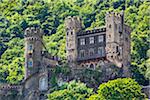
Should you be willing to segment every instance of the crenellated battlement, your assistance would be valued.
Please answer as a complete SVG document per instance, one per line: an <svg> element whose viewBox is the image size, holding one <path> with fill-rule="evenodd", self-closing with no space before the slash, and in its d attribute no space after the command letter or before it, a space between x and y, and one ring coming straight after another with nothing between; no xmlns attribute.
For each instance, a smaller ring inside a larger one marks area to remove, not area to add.
<svg viewBox="0 0 150 100"><path fill-rule="evenodd" d="M70 16L66 18L65 21L65 25L67 30L70 29L82 28L82 23L81 19L77 16L72 16L74 17Z"/></svg>
<svg viewBox="0 0 150 100"><path fill-rule="evenodd" d="M25 38L32 37L42 37L44 32L43 33L42 29L34 27L30 27L25 30L25 35L24 33Z"/></svg>
<svg viewBox="0 0 150 100"><path fill-rule="evenodd" d="M123 17L124 16L124 12L123 11L119 13L117 12L110 11L106 13L106 17L110 17L113 16L119 18Z"/></svg>
<svg viewBox="0 0 150 100"><path fill-rule="evenodd" d="M22 87L22 85L16 85L4 84L5 85L0 85L0 90L4 90L15 89L21 89Z"/></svg>
<svg viewBox="0 0 150 100"><path fill-rule="evenodd" d="M82 31L77 34L78 36L91 34L97 33L106 32L106 27L101 27L101 28L90 30Z"/></svg>

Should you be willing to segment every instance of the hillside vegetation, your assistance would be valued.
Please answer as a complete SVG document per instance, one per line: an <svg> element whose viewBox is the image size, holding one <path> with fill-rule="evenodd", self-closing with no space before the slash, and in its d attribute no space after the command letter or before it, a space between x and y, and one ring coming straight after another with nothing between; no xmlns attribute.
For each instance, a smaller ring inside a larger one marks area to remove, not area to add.
<svg viewBox="0 0 150 100"><path fill-rule="evenodd" d="M131 66L132 76L139 84L144 85L148 85L148 78L150 78L150 51L149 47L150 37L149 25L150 21L150 9L148 0L126 0L126 2L123 0L0 0L0 83L9 83L16 84L23 79L24 71L24 37L23 37L25 29L30 26L38 26L42 28L45 32L44 41L46 46L48 50L52 55L56 55L62 58L64 63L66 58L65 51L65 40L64 19L68 16L79 16L82 18L84 27L86 29L90 29L95 27L99 27L105 25L105 15L107 11L113 10L119 13L123 9L125 9L125 23L130 26L132 30L131 37L132 40L131 47L132 64Z"/></svg>

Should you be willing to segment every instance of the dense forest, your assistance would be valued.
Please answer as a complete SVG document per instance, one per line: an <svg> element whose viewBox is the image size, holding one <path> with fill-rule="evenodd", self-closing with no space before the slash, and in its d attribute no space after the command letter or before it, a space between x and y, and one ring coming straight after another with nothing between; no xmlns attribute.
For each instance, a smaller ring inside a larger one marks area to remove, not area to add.
<svg viewBox="0 0 150 100"><path fill-rule="evenodd" d="M23 80L24 76L24 31L27 27L32 26L36 26L41 27L44 31L45 35L44 36L44 41L48 51L53 55L59 56L63 61L65 63L66 56L65 51L65 36L64 21L67 16L80 16L83 21L84 29L90 29L96 27L105 26L105 16L106 12L110 11L114 11L119 12L124 9L125 15L125 23L130 26L132 30L131 37L131 54L132 60L131 64L130 69L132 73L132 78L136 80L140 85L148 85L148 81L150 78L150 47L149 49L150 41L150 32L149 28L150 18L150 9L148 0L0 0L0 83L6 83L17 84ZM91 92L93 90L86 90L87 92ZM103 91L98 91L101 92Z"/></svg>

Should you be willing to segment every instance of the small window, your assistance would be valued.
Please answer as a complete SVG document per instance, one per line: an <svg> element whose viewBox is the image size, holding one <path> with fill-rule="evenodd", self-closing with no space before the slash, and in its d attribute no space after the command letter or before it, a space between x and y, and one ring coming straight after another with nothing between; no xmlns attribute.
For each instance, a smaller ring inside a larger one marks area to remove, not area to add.
<svg viewBox="0 0 150 100"><path fill-rule="evenodd" d="M85 39L83 38L84 39L80 39L80 45L85 45Z"/></svg>
<svg viewBox="0 0 150 100"><path fill-rule="evenodd" d="M33 60L30 58L28 62L28 67L33 67Z"/></svg>
<svg viewBox="0 0 150 100"><path fill-rule="evenodd" d="M117 29L117 25L118 24L114 23L115 29Z"/></svg>
<svg viewBox="0 0 150 100"><path fill-rule="evenodd" d="M94 55L94 50L95 49L91 48L89 50L89 55L92 56Z"/></svg>
<svg viewBox="0 0 150 100"><path fill-rule="evenodd" d="M119 47L119 51L121 55L123 52L123 51L122 47Z"/></svg>
<svg viewBox="0 0 150 100"><path fill-rule="evenodd" d="M33 50L33 44L29 44L28 46L28 50L31 51Z"/></svg>
<svg viewBox="0 0 150 100"><path fill-rule="evenodd" d="M116 46L116 52L119 52L119 48L120 47Z"/></svg>
<svg viewBox="0 0 150 100"><path fill-rule="evenodd" d="M104 39L103 35L99 35L101 36L98 36L98 42L103 42L104 40Z"/></svg>
<svg viewBox="0 0 150 100"><path fill-rule="evenodd" d="M80 57L85 57L85 51L84 50L80 50Z"/></svg>
<svg viewBox="0 0 150 100"><path fill-rule="evenodd" d="M90 44L94 44L94 37L90 37L89 40L90 40Z"/></svg>
<svg viewBox="0 0 150 100"><path fill-rule="evenodd" d="M109 28L111 28L111 24L110 23Z"/></svg>
<svg viewBox="0 0 150 100"><path fill-rule="evenodd" d="M92 64L91 63L89 67L93 69L94 69L94 65Z"/></svg>
<svg viewBox="0 0 150 100"><path fill-rule="evenodd" d="M101 56L105 55L104 54L104 47L99 47L98 50L98 54Z"/></svg>
<svg viewBox="0 0 150 100"><path fill-rule="evenodd" d="M73 35L73 32L71 30L71 35Z"/></svg>
<svg viewBox="0 0 150 100"><path fill-rule="evenodd" d="M128 38L127 37L125 38L126 42L128 42Z"/></svg>
<svg viewBox="0 0 150 100"><path fill-rule="evenodd" d="M124 38L123 37L122 31L120 34L119 32L120 38Z"/></svg>
<svg viewBox="0 0 150 100"><path fill-rule="evenodd" d="M67 32L67 37L69 34L69 32Z"/></svg>

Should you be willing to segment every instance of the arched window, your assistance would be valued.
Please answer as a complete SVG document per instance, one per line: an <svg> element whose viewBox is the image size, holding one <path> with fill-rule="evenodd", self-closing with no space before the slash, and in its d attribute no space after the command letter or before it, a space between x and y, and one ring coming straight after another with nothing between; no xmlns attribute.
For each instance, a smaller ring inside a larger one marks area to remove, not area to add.
<svg viewBox="0 0 150 100"><path fill-rule="evenodd" d="M47 90L48 86L48 82L47 77L41 77L39 81L39 90L44 91L42 90Z"/></svg>
<svg viewBox="0 0 150 100"><path fill-rule="evenodd" d="M82 63L81 67L84 68L84 65Z"/></svg>
<svg viewBox="0 0 150 100"><path fill-rule="evenodd" d="M29 44L28 46L28 50L33 50L33 44Z"/></svg>
<svg viewBox="0 0 150 100"><path fill-rule="evenodd" d="M94 64L90 64L90 68L94 69Z"/></svg>
<svg viewBox="0 0 150 100"><path fill-rule="evenodd" d="M33 67L33 60L30 58L28 62L28 67Z"/></svg>
<svg viewBox="0 0 150 100"><path fill-rule="evenodd" d="M69 32L67 32L67 37L69 34Z"/></svg>
<svg viewBox="0 0 150 100"><path fill-rule="evenodd" d="M73 35L73 32L71 30L71 35Z"/></svg>

